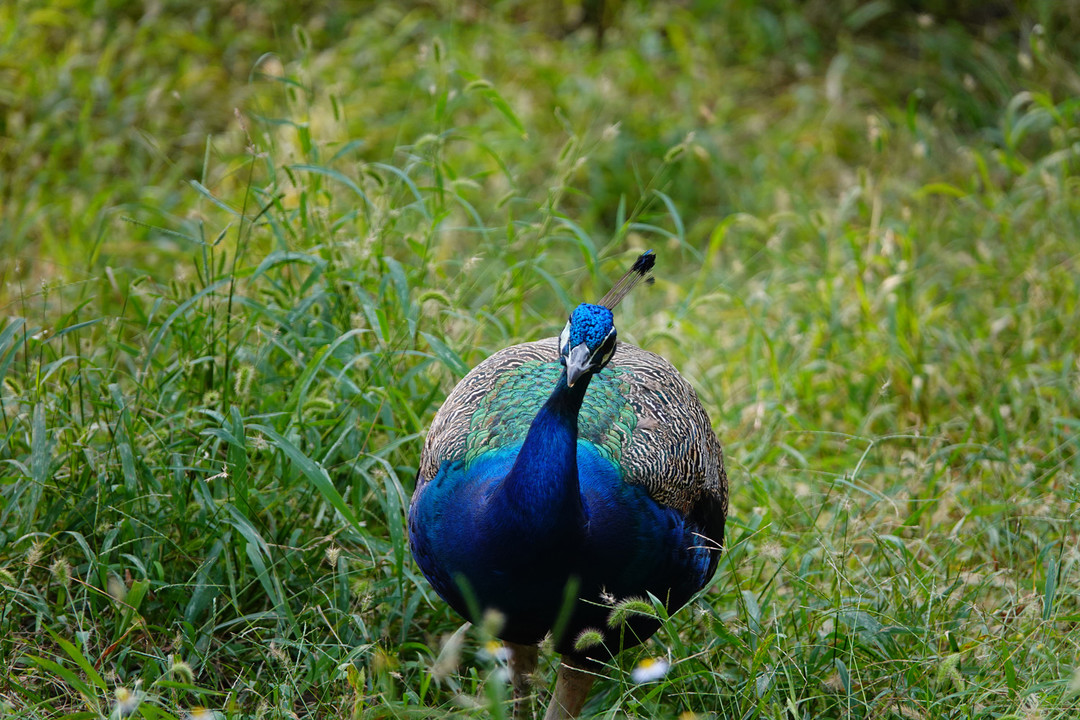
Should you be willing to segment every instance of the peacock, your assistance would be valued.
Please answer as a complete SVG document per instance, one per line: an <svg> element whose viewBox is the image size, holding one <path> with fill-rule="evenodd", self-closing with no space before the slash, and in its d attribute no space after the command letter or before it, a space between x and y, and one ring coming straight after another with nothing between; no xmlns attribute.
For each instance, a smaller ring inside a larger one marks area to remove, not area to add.
<svg viewBox="0 0 1080 720"><path fill-rule="evenodd" d="M409 513L409 543L418 566L436 592L460 615L474 620L493 610L502 622L496 634L507 646L514 696L519 706L529 692L538 657L537 645L549 634L562 658L545 720L578 717L602 663L624 648L643 642L660 627L654 613L615 611L643 607L651 594L671 612L687 603L713 577L721 552L727 508L727 482L722 449L695 391L665 358L618 340L612 311L633 287L649 277L657 256L649 249L597 304L583 303L574 308L560 336L511 346L484 360L457 384L433 419L424 447Z"/></svg>

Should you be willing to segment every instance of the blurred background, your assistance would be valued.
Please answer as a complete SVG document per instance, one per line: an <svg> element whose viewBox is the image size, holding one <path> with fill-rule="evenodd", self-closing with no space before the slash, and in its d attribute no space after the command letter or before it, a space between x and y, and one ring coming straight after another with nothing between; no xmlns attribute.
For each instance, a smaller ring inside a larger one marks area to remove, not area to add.
<svg viewBox="0 0 1080 720"><path fill-rule="evenodd" d="M557 333L573 304L600 296L642 249L657 250L657 285L637 291L619 308L619 337L666 356L696 387L727 453L732 488L728 551L714 586L643 649L621 658L587 710L610 717L1075 718L1078 704L1080 355L1076 282L1080 252L1080 2L684 1L209 3L74 1L0 4L0 664L0 711L14 717L104 717L127 710L157 717L295 717L502 717L504 693L482 628L465 631L412 567L403 522L426 426L453 383L497 348ZM637 686L628 671L650 654L673 665L662 682Z"/></svg>

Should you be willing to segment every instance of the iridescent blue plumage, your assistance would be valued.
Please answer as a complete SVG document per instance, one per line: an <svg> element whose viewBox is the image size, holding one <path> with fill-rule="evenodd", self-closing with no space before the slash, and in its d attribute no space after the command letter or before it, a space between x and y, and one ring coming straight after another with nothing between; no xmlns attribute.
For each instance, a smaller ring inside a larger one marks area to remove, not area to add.
<svg viewBox="0 0 1080 720"><path fill-rule="evenodd" d="M427 439L409 518L410 543L419 567L441 597L465 617L474 618L491 608L503 615L502 639L520 645L533 645L555 630L555 646L570 666L588 667L650 636L659 624L651 617L636 617L623 627L608 626L613 603L654 594L674 611L709 581L719 556L726 510L726 485L720 448L694 392L665 360L627 344L617 344L611 308L651 268L652 254L643 257L601 304L582 304L574 310L560 338L515 346L490 357L459 383L437 415ZM576 714L585 695L565 699L558 686L549 718ZM587 646L577 642L586 630L597 630L603 642Z"/></svg>
<svg viewBox="0 0 1080 720"><path fill-rule="evenodd" d="M611 310L603 306L585 303L578 306L571 315L569 322L570 332L568 338L571 347L584 343L591 349L596 349L614 329L613 314Z"/></svg>

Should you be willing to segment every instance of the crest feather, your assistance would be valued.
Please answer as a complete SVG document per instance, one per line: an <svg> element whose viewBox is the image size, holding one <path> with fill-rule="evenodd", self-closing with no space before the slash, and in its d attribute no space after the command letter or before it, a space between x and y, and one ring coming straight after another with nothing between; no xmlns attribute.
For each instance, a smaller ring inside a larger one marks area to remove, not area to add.
<svg viewBox="0 0 1080 720"><path fill-rule="evenodd" d="M630 269L597 304L613 310L633 288L642 281L652 282L653 278L649 275L655 263L656 256L651 249L641 254Z"/></svg>

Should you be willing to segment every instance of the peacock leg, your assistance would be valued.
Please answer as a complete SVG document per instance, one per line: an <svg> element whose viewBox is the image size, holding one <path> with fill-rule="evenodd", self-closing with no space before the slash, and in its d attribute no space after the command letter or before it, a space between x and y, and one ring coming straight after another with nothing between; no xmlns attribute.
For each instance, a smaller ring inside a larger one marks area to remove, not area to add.
<svg viewBox="0 0 1080 720"><path fill-rule="evenodd" d="M555 688L552 699L547 709L544 720L569 720L579 715L596 677L594 673L563 659L559 666Z"/></svg>
<svg viewBox="0 0 1080 720"><path fill-rule="evenodd" d="M530 701L538 658L538 645L524 645L506 642L506 647L509 652L509 667L513 693L513 718L530 718Z"/></svg>

